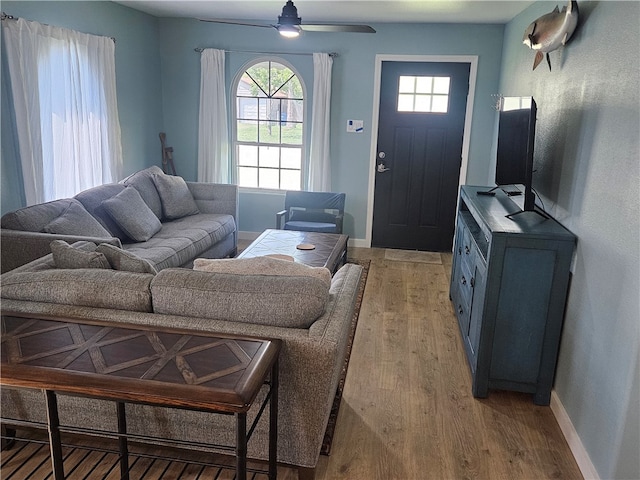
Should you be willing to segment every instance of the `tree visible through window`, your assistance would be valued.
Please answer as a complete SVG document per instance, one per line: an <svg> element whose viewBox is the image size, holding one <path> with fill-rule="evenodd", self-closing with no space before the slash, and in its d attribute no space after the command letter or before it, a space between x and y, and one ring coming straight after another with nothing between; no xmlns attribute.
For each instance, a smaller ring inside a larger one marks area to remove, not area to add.
<svg viewBox="0 0 640 480"><path fill-rule="evenodd" d="M236 126L235 159L238 186L271 189L301 190L303 162L303 88L297 75L288 67L280 63L272 61L263 61L253 65L245 71L238 82L236 94Z"/></svg>

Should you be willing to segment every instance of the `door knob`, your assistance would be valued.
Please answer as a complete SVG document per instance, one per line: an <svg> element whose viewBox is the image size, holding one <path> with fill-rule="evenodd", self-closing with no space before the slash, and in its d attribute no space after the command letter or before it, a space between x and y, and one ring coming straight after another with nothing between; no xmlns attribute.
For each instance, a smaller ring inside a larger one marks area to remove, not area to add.
<svg viewBox="0 0 640 480"><path fill-rule="evenodd" d="M384 163L379 163L377 166L377 171L378 173L382 173L387 171L390 170L390 169L386 167Z"/></svg>

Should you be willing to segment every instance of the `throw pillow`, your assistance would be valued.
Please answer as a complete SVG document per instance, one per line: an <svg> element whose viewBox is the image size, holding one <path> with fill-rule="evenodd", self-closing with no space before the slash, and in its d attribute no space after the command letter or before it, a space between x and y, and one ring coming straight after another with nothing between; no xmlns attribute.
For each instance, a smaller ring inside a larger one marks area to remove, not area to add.
<svg viewBox="0 0 640 480"><path fill-rule="evenodd" d="M50 222L42 230L47 233L65 235L81 235L86 237L107 238L111 238L111 234L88 212L79 203L71 203L67 209L61 215Z"/></svg>
<svg viewBox="0 0 640 480"><path fill-rule="evenodd" d="M132 239L139 242L147 241L162 228L160 221L153 212L146 204L136 189L132 187L128 187L115 196L102 202L102 204L107 212L124 232Z"/></svg>
<svg viewBox="0 0 640 480"><path fill-rule="evenodd" d="M212 259L198 258L194 260L193 270L204 271L214 273L224 273L238 275L259 275L301 277L312 277L317 278L325 283L328 289L331 283L331 276L330 272L327 268L319 267L312 267L299 263L267 256L256 257L243 259Z"/></svg>
<svg viewBox="0 0 640 480"><path fill-rule="evenodd" d="M154 183L153 178L153 174L163 174L163 171L157 166L153 166L136 172L120 182L122 184L128 186L133 186L138 191L145 202L158 218L162 219L162 205L161 200Z"/></svg>
<svg viewBox="0 0 640 480"><path fill-rule="evenodd" d="M93 251L89 252L79 250L71 246L67 242L60 240L56 240L50 243L50 247L54 263L57 269L63 269L94 268L111 269L110 265L105 256L101 253ZM92 245L95 249L95 244Z"/></svg>
<svg viewBox="0 0 640 480"><path fill-rule="evenodd" d="M162 174L154 174L153 179L162 203L163 216L168 219L176 219L199 213L199 210L185 181L182 177Z"/></svg>
<svg viewBox="0 0 640 480"><path fill-rule="evenodd" d="M96 248L96 252L102 253L107 259L109 263L114 270L119 270L140 273L146 273L157 274L156 268L147 260L139 257L134 254L110 244L102 243Z"/></svg>

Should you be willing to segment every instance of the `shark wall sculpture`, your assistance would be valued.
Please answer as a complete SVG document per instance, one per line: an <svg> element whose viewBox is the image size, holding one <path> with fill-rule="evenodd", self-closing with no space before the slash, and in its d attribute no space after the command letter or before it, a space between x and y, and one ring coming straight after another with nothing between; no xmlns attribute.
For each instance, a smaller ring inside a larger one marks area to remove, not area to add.
<svg viewBox="0 0 640 480"><path fill-rule="evenodd" d="M566 44L574 32L577 25L579 12L576 0L570 0L567 6L563 7L561 12L557 5L553 11L540 17L530 24L525 31L523 38L523 43L532 49L537 51L533 66L534 70L540 63L545 55L550 71L551 69L551 64L549 56L549 52L553 51Z"/></svg>

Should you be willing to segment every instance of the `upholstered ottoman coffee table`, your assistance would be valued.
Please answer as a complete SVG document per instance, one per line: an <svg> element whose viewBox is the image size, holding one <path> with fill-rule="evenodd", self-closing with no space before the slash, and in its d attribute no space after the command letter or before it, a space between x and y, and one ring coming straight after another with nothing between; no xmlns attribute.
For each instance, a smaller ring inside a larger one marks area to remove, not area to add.
<svg viewBox="0 0 640 480"><path fill-rule="evenodd" d="M348 236L340 234L321 233L286 230L267 229L242 252L238 256L238 258L249 258L274 254L287 255L293 257L295 261L309 266L329 268L333 275L346 261Z"/></svg>

